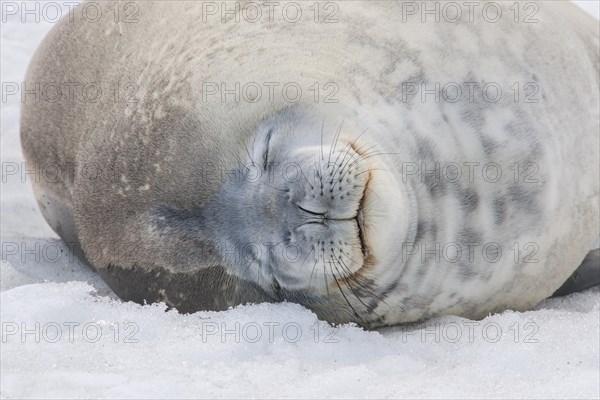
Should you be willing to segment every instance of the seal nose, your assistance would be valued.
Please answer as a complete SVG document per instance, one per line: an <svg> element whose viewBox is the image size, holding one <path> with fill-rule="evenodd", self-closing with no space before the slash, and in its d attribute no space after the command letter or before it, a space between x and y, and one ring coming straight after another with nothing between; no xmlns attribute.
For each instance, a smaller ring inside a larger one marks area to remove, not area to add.
<svg viewBox="0 0 600 400"><path fill-rule="evenodd" d="M351 145L347 145L338 151L325 152L323 156L320 148L306 148L296 153L297 164L303 166L311 166L305 169L311 174L303 174L292 188L294 192L294 203L305 218L312 217L319 217L329 220L348 220L356 217L359 209L368 178L368 171L364 161Z"/></svg>

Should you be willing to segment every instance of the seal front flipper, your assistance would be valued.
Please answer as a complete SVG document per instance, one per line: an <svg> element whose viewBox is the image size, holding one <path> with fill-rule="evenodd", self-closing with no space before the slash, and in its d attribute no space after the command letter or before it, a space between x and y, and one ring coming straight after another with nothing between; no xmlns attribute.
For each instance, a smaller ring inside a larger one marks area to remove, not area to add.
<svg viewBox="0 0 600 400"><path fill-rule="evenodd" d="M227 273L224 268L217 266L186 272L174 272L161 267L145 268L138 266L125 268L112 264L104 268L97 268L98 272L111 289L123 300L143 304L163 302L170 308L175 308L181 313L190 313L207 310L216 311L224 311L230 307L242 304L274 301L258 285L244 281Z"/></svg>
<svg viewBox="0 0 600 400"><path fill-rule="evenodd" d="M579 267L567 280L551 297L563 296L568 294L585 290L595 286L600 285L600 249L596 249L589 252Z"/></svg>

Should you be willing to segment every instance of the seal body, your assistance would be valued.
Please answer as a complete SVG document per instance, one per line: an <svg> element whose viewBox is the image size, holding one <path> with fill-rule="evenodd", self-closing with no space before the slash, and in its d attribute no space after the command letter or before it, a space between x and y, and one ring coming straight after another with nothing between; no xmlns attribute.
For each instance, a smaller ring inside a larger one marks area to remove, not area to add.
<svg viewBox="0 0 600 400"><path fill-rule="evenodd" d="M506 4L497 2L502 18L425 19L415 14L414 3L352 1L316 9L302 6L293 18L274 9L257 20L256 3L224 3L208 8L205 2L140 2L116 19L111 4L99 4L101 19L91 24L82 4L50 32L34 56L25 83L27 88L56 84L89 90L78 97L24 98L21 128L22 143L27 162L37 170L59 169L56 179L36 179L33 187L42 212L55 231L67 242L73 242L121 298L141 302L163 301L183 312L221 309L247 302L287 300L302 303L330 322L355 322L370 328L448 314L476 318L507 309L526 310L552 294L575 270L599 235L599 102L597 22L569 3L536 2L535 23L527 23Z"/></svg>

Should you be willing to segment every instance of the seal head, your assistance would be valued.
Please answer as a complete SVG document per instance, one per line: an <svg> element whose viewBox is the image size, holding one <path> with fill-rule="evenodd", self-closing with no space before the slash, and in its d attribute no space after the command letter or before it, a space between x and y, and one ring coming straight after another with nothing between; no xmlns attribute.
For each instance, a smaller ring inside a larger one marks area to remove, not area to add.
<svg viewBox="0 0 600 400"><path fill-rule="evenodd" d="M371 138L372 133L341 121L333 130L326 126L326 119L308 107L295 106L282 109L264 120L243 147L245 151L237 156L240 164L226 174L226 181L205 206L191 211L182 211L163 204L150 215L151 224L166 236L177 232L189 241L209 243L229 273L259 286L272 298L297 302L318 310L321 303L329 321L346 322L365 314L365 309L373 310L381 300L381 283L374 284L375 270L389 264L396 254L390 239L406 233L407 222L401 215L404 197L391 172L385 168L385 157L389 156ZM332 300L338 307L331 307Z"/></svg>

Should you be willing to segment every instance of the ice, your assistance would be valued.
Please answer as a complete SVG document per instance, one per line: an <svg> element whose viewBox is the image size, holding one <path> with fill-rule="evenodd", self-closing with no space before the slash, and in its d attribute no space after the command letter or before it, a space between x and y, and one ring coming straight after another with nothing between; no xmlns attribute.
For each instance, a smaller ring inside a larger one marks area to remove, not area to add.
<svg viewBox="0 0 600 400"><path fill-rule="evenodd" d="M248 305L223 312L201 312L189 315L181 315L161 304L143 306L99 296L90 284L73 281L26 284L1 293L4 344L2 348L2 391L5 398L39 397L50 398L94 397L113 398L249 397L270 398L276 397L435 398L470 397L475 398L509 397L514 398L589 398L598 396L599 346L599 288L562 299L550 299L531 312L507 312L476 321L447 317L408 327L369 331L350 325L332 327L318 320L312 312L292 303Z"/></svg>

